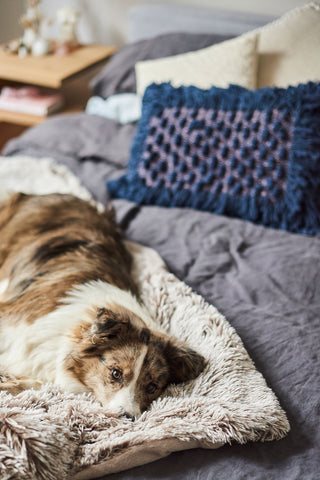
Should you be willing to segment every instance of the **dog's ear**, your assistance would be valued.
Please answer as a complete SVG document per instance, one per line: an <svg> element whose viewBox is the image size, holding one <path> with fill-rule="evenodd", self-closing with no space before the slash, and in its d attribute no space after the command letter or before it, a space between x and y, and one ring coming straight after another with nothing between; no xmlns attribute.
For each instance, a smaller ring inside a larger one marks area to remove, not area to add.
<svg viewBox="0 0 320 480"><path fill-rule="evenodd" d="M117 313L113 311L106 308L99 308L97 312L96 317L91 327L90 333L92 337L92 342L95 344L99 344L104 342L107 340L113 340L120 337L122 335L127 332L130 326L130 322L128 318L125 318Z"/></svg>
<svg viewBox="0 0 320 480"><path fill-rule="evenodd" d="M170 340L165 345L164 351L170 370L170 383L179 383L191 380L197 377L203 370L205 366L205 359L199 354L182 343Z"/></svg>

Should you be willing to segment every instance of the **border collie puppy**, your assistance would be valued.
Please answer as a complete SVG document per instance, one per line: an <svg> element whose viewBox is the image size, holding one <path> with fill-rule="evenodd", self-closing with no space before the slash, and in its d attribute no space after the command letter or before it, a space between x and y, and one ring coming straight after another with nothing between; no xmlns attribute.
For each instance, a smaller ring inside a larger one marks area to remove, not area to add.
<svg viewBox="0 0 320 480"><path fill-rule="evenodd" d="M178 383L194 379L204 368L204 358L189 348L153 328L153 321L139 299L139 293L131 275L131 257L124 244L110 212L100 213L88 203L72 196L55 194L40 196L31 196L18 193L12 195L0 205L0 366L8 375L1 378L0 389L15 394L27 388L39 388L43 382L52 382L66 392L80 393L91 392L109 412L134 418L141 414L164 390L169 383Z"/></svg>

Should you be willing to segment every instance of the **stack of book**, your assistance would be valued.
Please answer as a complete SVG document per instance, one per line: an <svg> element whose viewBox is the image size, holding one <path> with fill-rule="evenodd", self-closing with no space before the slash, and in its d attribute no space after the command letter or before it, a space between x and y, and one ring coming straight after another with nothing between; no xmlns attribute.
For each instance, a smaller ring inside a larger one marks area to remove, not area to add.
<svg viewBox="0 0 320 480"><path fill-rule="evenodd" d="M0 96L0 110L23 113L38 116L44 117L56 112L63 107L64 102L61 94L57 93L52 93L46 92L39 88L26 86L18 88L10 87L3 87Z"/></svg>

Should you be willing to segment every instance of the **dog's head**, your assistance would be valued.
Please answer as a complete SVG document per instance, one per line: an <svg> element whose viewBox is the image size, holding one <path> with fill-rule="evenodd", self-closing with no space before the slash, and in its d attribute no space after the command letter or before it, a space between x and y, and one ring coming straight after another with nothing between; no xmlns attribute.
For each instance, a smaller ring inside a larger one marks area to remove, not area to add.
<svg viewBox="0 0 320 480"><path fill-rule="evenodd" d="M116 306L111 309L101 308L96 312L92 325L83 325L74 337L76 344L75 350L67 359L67 368L77 379L87 387L104 406L113 413L120 414L133 418L139 416L163 391L169 383L180 383L193 379L199 375L203 369L205 363L203 357L183 344L178 342L163 334L149 330L139 317L122 307Z"/></svg>

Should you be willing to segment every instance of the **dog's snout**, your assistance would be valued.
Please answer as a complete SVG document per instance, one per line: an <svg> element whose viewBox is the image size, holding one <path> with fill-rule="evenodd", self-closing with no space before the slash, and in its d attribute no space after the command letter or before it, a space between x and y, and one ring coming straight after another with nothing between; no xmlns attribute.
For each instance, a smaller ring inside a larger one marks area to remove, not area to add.
<svg viewBox="0 0 320 480"><path fill-rule="evenodd" d="M133 423L136 419L136 417L135 416L128 413L129 412L125 412L121 415L124 417L132 421Z"/></svg>

